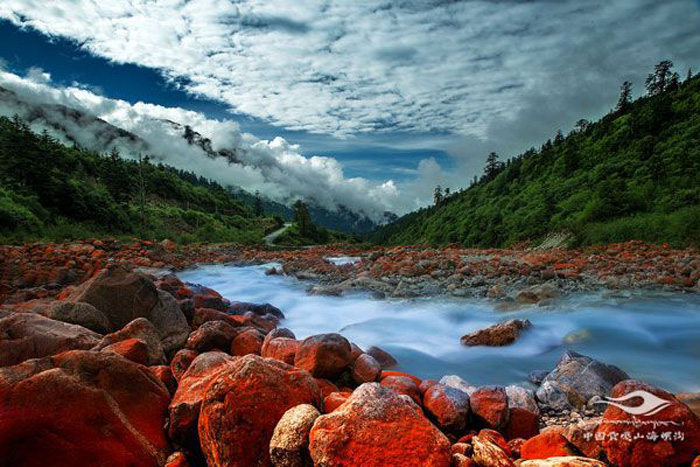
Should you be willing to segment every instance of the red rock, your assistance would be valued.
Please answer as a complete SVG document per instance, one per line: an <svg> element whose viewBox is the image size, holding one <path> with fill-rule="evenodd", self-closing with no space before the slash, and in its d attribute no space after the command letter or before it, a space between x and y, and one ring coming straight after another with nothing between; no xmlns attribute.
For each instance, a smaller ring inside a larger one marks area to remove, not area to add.
<svg viewBox="0 0 700 467"><path fill-rule="evenodd" d="M130 338L104 347L101 351L106 352L110 352L124 357L135 363L146 365L148 364L148 348L145 342L140 339Z"/></svg>
<svg viewBox="0 0 700 467"><path fill-rule="evenodd" d="M422 382L420 379L408 373L400 371L386 370L381 372L380 379L381 380L388 377L395 376L409 377L417 386L420 386Z"/></svg>
<svg viewBox="0 0 700 467"><path fill-rule="evenodd" d="M80 326L53 320L37 314L29 313L13 313L0 319L0 366L14 365L29 359L54 355L68 350L79 349L83 350L91 348L99 342L100 335Z"/></svg>
<svg viewBox="0 0 700 467"><path fill-rule="evenodd" d="M508 456L512 456L510 449L506 440L502 434L495 430L489 429L483 429L479 431L478 436L483 440L487 440L495 444L501 448Z"/></svg>
<svg viewBox="0 0 700 467"><path fill-rule="evenodd" d="M334 379L350 366L352 355L350 343L343 336L333 333L328 334L321 334L309 337L303 340L296 353L294 365L309 372L312 376L321 378Z"/></svg>
<svg viewBox="0 0 700 467"><path fill-rule="evenodd" d="M376 346L369 347L365 352L375 358L380 364L383 370L393 367L398 365L398 363L391 354Z"/></svg>
<svg viewBox="0 0 700 467"><path fill-rule="evenodd" d="M476 423L483 427L499 430L506 426L509 416L509 411L506 393L504 388L499 386L483 386L472 392L470 396L470 401L472 413Z"/></svg>
<svg viewBox="0 0 700 467"><path fill-rule="evenodd" d="M197 437L197 423L200 410L207 386L218 377L227 368L234 363L234 359L225 353L218 351L214 351L201 354L193 360L190 366L180 379L178 387L169 406L169 437L183 446L196 445Z"/></svg>
<svg viewBox="0 0 700 467"><path fill-rule="evenodd" d="M190 334L185 345L186 348L195 350L201 353L213 350L219 350L225 352L230 350L232 341L238 333L238 327L234 327L224 321L209 321L202 324L194 331Z"/></svg>
<svg viewBox="0 0 700 467"><path fill-rule="evenodd" d="M636 391L645 391L659 398L657 404L660 408L665 403L669 403L666 407L649 416L640 415L634 416L614 406L608 406L596 434L605 440L599 442L609 460L620 467L640 467L649 465L660 466L672 466L690 463L700 452L700 419L690 409L671 394L653 386L634 380L626 380L619 383L613 388L611 398L623 397ZM618 435L614 440L611 433L626 431L619 429L621 425L626 427L632 439L625 439ZM636 398L620 404L636 407L640 404L641 398ZM674 426L663 425L654 426L654 422L662 423L666 421L674 421ZM630 425L634 418L640 419L647 423ZM665 437L667 432L671 433L670 438Z"/></svg>
<svg viewBox="0 0 700 467"><path fill-rule="evenodd" d="M323 413L331 413L344 403L345 403L352 393L351 391L337 391L339 392L334 392L324 398L323 403Z"/></svg>
<svg viewBox="0 0 700 467"><path fill-rule="evenodd" d="M351 358L352 362L355 362L359 356L364 354L365 352L358 346L354 343L351 343Z"/></svg>
<svg viewBox="0 0 700 467"><path fill-rule="evenodd" d="M174 453L169 456L164 467L190 467L188 460L182 452L179 451Z"/></svg>
<svg viewBox="0 0 700 467"><path fill-rule="evenodd" d="M513 407L509 409L509 419L506 425L504 432L507 439L512 439L521 438L528 439L539 434L539 415L522 408Z"/></svg>
<svg viewBox="0 0 700 467"><path fill-rule="evenodd" d="M381 368L378 362L371 356L367 354L363 354L358 357L355 360L352 364L352 372L351 374L354 381L359 385L368 382L374 382L378 380L381 372Z"/></svg>
<svg viewBox="0 0 700 467"><path fill-rule="evenodd" d="M163 425L169 398L166 388L147 368L110 353L87 351L70 351L55 356L29 361L16 366L0 369L0 455L4 465L24 467L94 465L154 467L164 464L169 451Z"/></svg>
<svg viewBox="0 0 700 467"><path fill-rule="evenodd" d="M573 456L577 455L576 449L568 441L562 434L555 430L548 430L525 441L521 447L521 459L527 460L532 459L546 459L550 457Z"/></svg>
<svg viewBox="0 0 700 467"><path fill-rule="evenodd" d="M390 389L397 393L409 396L416 404L421 405L421 397L419 389L415 382L411 378L404 376L389 376L382 379L381 385Z"/></svg>
<svg viewBox="0 0 700 467"><path fill-rule="evenodd" d="M199 353L193 350L187 349L182 349L176 353L171 362L170 367L173 375L178 383L182 376L187 370L192 362L199 354Z"/></svg>
<svg viewBox="0 0 700 467"><path fill-rule="evenodd" d="M269 341L265 340L261 349L261 356L267 358L273 358L288 364L294 364L296 354L301 344L301 342L291 338L281 337L270 339Z"/></svg>
<svg viewBox="0 0 700 467"><path fill-rule="evenodd" d="M521 452L522 446L526 440L521 438L516 438L508 441L508 446L510 450L511 454L513 458L518 459L521 457Z"/></svg>
<svg viewBox="0 0 700 467"><path fill-rule="evenodd" d="M523 331L531 327L530 320L522 320L515 319L499 323L463 336L460 339L461 344L467 346L504 346L512 344L520 335Z"/></svg>
<svg viewBox="0 0 700 467"><path fill-rule="evenodd" d="M465 456L471 456L472 452L472 445L470 444L458 442L454 444L453 444L451 448L451 453L454 454L456 453L461 454Z"/></svg>
<svg viewBox="0 0 700 467"><path fill-rule="evenodd" d="M473 437L472 441L473 449L473 459L479 466L488 467L514 467L514 464L509 454L499 445L492 440L490 436L482 436L478 435Z"/></svg>
<svg viewBox="0 0 700 467"><path fill-rule="evenodd" d="M306 372L273 359L266 359L253 355L247 355L238 359L228 367L207 387L199 418L199 432L202 450L210 466L248 467L253 465L270 467L269 446L274 428L287 410L300 404L319 405L319 390L314 380Z"/></svg>
<svg viewBox="0 0 700 467"><path fill-rule="evenodd" d="M452 453L452 466L455 467L480 467L475 461L468 457L462 454L458 453Z"/></svg>
<svg viewBox="0 0 700 467"><path fill-rule="evenodd" d="M238 334L233 340L231 344L230 353L236 356L243 356L248 354L261 355L262 346L264 341L264 336L261 332L254 328L251 328Z"/></svg>
<svg viewBox="0 0 700 467"><path fill-rule="evenodd" d="M146 346L147 356L147 365L158 365L166 363L166 358L160 338L156 329L152 323L144 318L137 318L129 323L121 329L103 337L93 350L100 350L124 340L135 339L141 340Z"/></svg>
<svg viewBox="0 0 700 467"><path fill-rule="evenodd" d="M316 420L310 435L310 453L316 467L376 467L413 465L425 467L448 467L451 461L450 444L447 438L423 416L415 405L393 392L376 383L366 383L357 388L347 402L331 414L323 415Z"/></svg>
<svg viewBox="0 0 700 467"><path fill-rule="evenodd" d="M314 378L319 388L321 399L325 399L329 395L334 392L338 392L339 390L337 386L331 382L325 379L319 378Z"/></svg>
<svg viewBox="0 0 700 467"><path fill-rule="evenodd" d="M423 396L423 404L426 412L439 428L445 432L454 433L461 432L466 429L469 419L470 411L469 396L465 393L459 390L437 383L428 389Z"/></svg>
<svg viewBox="0 0 700 467"><path fill-rule="evenodd" d="M177 388L177 382L175 379L169 366L165 365L159 365L157 366L151 366L150 369L153 373L164 385L172 396Z"/></svg>
<svg viewBox="0 0 700 467"><path fill-rule="evenodd" d="M569 425L561 434L585 456L591 458L600 458L602 453L602 449L595 438L595 434L602 420L602 417L596 417L596 418L580 421L577 423Z"/></svg>
<svg viewBox="0 0 700 467"><path fill-rule="evenodd" d="M419 389L422 395L435 384L438 384L438 381L431 379L425 379L424 381L423 379L419 386Z"/></svg>

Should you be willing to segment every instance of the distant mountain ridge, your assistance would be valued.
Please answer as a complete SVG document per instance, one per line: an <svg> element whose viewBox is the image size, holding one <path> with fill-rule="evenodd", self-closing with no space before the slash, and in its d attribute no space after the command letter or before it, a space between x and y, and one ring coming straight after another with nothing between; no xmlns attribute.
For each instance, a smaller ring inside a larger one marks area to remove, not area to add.
<svg viewBox="0 0 700 467"><path fill-rule="evenodd" d="M17 114L36 131L47 130L61 141L100 153L106 153L117 147L123 154L151 154L152 149L147 141L135 134L105 121L91 114L62 105L31 102L21 99L15 92L0 86L0 115L10 116ZM313 199L305 199L314 222L323 227L349 233L368 233L379 225L363 213L354 211L345 206L338 206L336 211L319 206ZM222 158L231 163L241 163L240 156L236 149L225 148L215 149L210 139L204 136L189 125L165 119L161 119L179 134L188 145L199 149L210 159ZM263 209L269 215L278 215L287 220L293 217L292 209L288 206L270 199L261 193ZM252 207L255 202L255 195L237 186L228 186L229 190L244 204ZM393 214L387 213L385 217L386 222L393 219Z"/></svg>

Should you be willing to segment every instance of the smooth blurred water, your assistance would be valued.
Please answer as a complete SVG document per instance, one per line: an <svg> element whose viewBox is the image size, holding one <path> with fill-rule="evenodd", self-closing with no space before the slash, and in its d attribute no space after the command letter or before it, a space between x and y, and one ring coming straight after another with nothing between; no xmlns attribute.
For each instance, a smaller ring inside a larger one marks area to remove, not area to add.
<svg viewBox="0 0 700 467"><path fill-rule="evenodd" d="M205 285L214 289L230 300L271 303L281 309L287 317L283 324L301 338L320 333L339 332L363 348L377 345L392 353L400 363L400 368L423 378L439 378L446 374L456 374L473 384L504 384L524 382L530 370L551 369L565 349L569 348L620 367L632 376L655 384L671 391L700 391L700 296L687 294L619 294L615 297L605 293L570 297L550 308L528 307L509 312L494 310L494 303L484 300L445 299L377 300L364 293L341 297L308 296L305 291L309 284L289 277L264 275L269 265L243 267L212 265L178 273L182 280ZM510 318L527 318L534 324L515 344L505 347L463 347L458 341L463 334ZM573 334L581 337L577 341L565 345L566 336Z"/></svg>

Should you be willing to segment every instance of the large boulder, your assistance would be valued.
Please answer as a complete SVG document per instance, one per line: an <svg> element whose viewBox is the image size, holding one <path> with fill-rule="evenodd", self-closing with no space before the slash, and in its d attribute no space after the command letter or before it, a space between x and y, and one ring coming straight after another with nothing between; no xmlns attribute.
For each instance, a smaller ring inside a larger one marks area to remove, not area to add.
<svg viewBox="0 0 700 467"><path fill-rule="evenodd" d="M546 405L554 407L562 404L561 397L561 392L565 393L569 404L575 407L580 407L587 403L592 396L602 396L609 395L614 385L628 378L627 374L616 366L605 364L587 356L569 350L563 354L556 366L544 379L541 387L536 394L538 399ZM550 384L545 387L546 383Z"/></svg>
<svg viewBox="0 0 700 467"><path fill-rule="evenodd" d="M534 413L539 414L539 407L536 400L534 391L517 385L507 385L505 389L508 400L509 408L520 408Z"/></svg>
<svg viewBox="0 0 700 467"><path fill-rule="evenodd" d="M469 346L504 346L509 345L516 341L523 331L531 327L531 322L527 320L514 319L498 323L483 329L472 332L461 337L460 341L462 345Z"/></svg>
<svg viewBox="0 0 700 467"><path fill-rule="evenodd" d="M307 372L273 359L265 359L252 354L238 358L229 366L207 387L199 418L199 433L202 450L210 467L225 466L235 467L270 466L269 448L274 429L286 411L300 404L320 405L319 389L314 380Z"/></svg>
<svg viewBox="0 0 700 467"><path fill-rule="evenodd" d="M234 327L223 321L209 321L204 323L189 335L185 347L202 353L212 350L218 350L226 352L230 350L232 341L237 335L240 328Z"/></svg>
<svg viewBox="0 0 700 467"><path fill-rule="evenodd" d="M681 403L671 394L653 386L636 380L626 380L616 385L612 391L611 398L629 398L615 402L628 409L610 405L606 410L596 435L608 459L614 464L620 467L640 467L650 465L662 467L689 464L700 452L700 419L686 405ZM635 408L644 412L635 414ZM640 408L643 404L647 406L645 410Z"/></svg>
<svg viewBox="0 0 700 467"><path fill-rule="evenodd" d="M468 395L463 391L438 383L431 386L423 395L423 404L426 412L439 428L446 432L453 433L458 433L465 430L469 421L470 409L470 400Z"/></svg>
<svg viewBox="0 0 700 467"><path fill-rule="evenodd" d="M132 467L155 467L165 464L169 449L163 426L169 398L168 391L149 369L114 354L89 351L69 351L55 356L27 361L17 366L0 369L0 465L71 467L79 465L102 465Z"/></svg>
<svg viewBox="0 0 700 467"><path fill-rule="evenodd" d="M558 430L547 430L531 438L524 442L521 448L521 459L525 460L532 459L545 459L557 456L574 456L578 454L576 449Z"/></svg>
<svg viewBox="0 0 700 467"><path fill-rule="evenodd" d="M450 442L436 427L425 418L420 410L414 403L377 383L366 383L357 388L347 402L332 413L319 417L312 428L310 436L310 450L315 467L350 467L361 466L366 467L418 465L425 467L448 467L451 461Z"/></svg>
<svg viewBox="0 0 700 467"><path fill-rule="evenodd" d="M50 305L42 314L52 319L82 326L95 332L102 334L107 334L110 330L111 326L109 321L105 315L93 306L87 303L75 302L64 300L57 300Z"/></svg>
<svg viewBox="0 0 700 467"><path fill-rule="evenodd" d="M12 313L0 320L0 367L14 365L29 359L54 355L69 350L77 349L82 350L90 349L97 344L102 336L81 326L54 320L38 314L30 313Z"/></svg>
<svg viewBox="0 0 700 467"><path fill-rule="evenodd" d="M174 297L167 292L157 289L153 281L143 273L131 272L121 268L103 270L94 277L77 287L68 297L69 301L88 303L104 314L111 325L110 331L116 331L135 319L141 317L146 318L154 325L161 339L165 352L170 354L182 347L186 341L190 330L185 317Z"/></svg>
<svg viewBox="0 0 700 467"><path fill-rule="evenodd" d="M514 463L509 454L506 450L508 446L503 447L491 437L480 434L472 438L473 452L473 459L477 465L485 467L514 467Z"/></svg>
<svg viewBox="0 0 700 467"><path fill-rule="evenodd" d="M355 358L352 364L352 370L351 375L355 383L359 385L368 382L374 382L379 379L381 372L381 366L373 356L363 353Z"/></svg>
<svg viewBox="0 0 700 467"><path fill-rule="evenodd" d="M503 429L507 424L509 417L509 410L507 396L504 388L500 386L484 386L478 388L470 394L470 398L472 417L478 426L498 430Z"/></svg>
<svg viewBox="0 0 700 467"><path fill-rule="evenodd" d="M345 370L349 367L352 362L352 350L349 341L339 334L333 333L311 336L303 340L297 351L295 356L294 365L309 372L313 376L318 378L335 379Z"/></svg>
<svg viewBox="0 0 700 467"><path fill-rule="evenodd" d="M264 340L261 350L261 356L265 358L272 358L283 362L292 365L294 364L297 352L301 344L301 342L293 338L285 337L279 337L269 338L269 334Z"/></svg>
<svg viewBox="0 0 700 467"><path fill-rule="evenodd" d="M229 366L235 361L232 357L220 351L213 351L198 355L191 363L188 368L180 378L179 383L169 407L169 434L170 438L181 445L196 444L197 438L197 423L202 401L204 397L205 390L210 382L214 380Z"/></svg>
<svg viewBox="0 0 700 467"><path fill-rule="evenodd" d="M308 449L310 431L316 419L321 415L317 408L308 404L301 404L290 409L283 415L274 430L270 443L270 456L272 463L275 467L314 467Z"/></svg>
<svg viewBox="0 0 700 467"><path fill-rule="evenodd" d="M119 330L103 337L93 350L101 350L122 341L133 339L137 339L141 341L146 345L147 351L147 365L161 365L166 363L166 358L160 337L154 325L148 320L144 318L137 318Z"/></svg>

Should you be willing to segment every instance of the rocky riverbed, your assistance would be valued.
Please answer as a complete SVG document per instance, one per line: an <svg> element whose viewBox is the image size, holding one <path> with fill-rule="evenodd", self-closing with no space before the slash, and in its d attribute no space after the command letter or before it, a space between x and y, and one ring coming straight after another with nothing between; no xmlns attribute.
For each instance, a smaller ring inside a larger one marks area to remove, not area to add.
<svg viewBox="0 0 700 467"><path fill-rule="evenodd" d="M344 294L356 289L392 297L416 294L489 296L506 307L545 302L572 291L593 288L662 288L697 293L699 254L634 243L586 250L526 251L399 248L362 251L339 247L293 251L250 250L231 245L183 248L168 243L96 241L61 245L34 244L22 247L1 247L0 370L0 465L231 466L561 466L647 466L700 465L700 424L697 394L673 394L628 376L625 370L572 351L565 351L553 367L530 375L531 385L476 385L454 374L426 380L395 369L396 359L379 347L362 348L338 333L322 333L297 340L294 330L281 327L286 313L270 304L229 301L210 288L161 274L164 268L180 270L205 262L246 264L280 262L271 274L291 274L308 281L310 293ZM469 345L511 345L529 325L522 323L476 333L466 340ZM339 255L360 259L338 262L325 260ZM635 413L643 398L655 406ZM620 400L618 406L602 403L607 396Z"/></svg>

